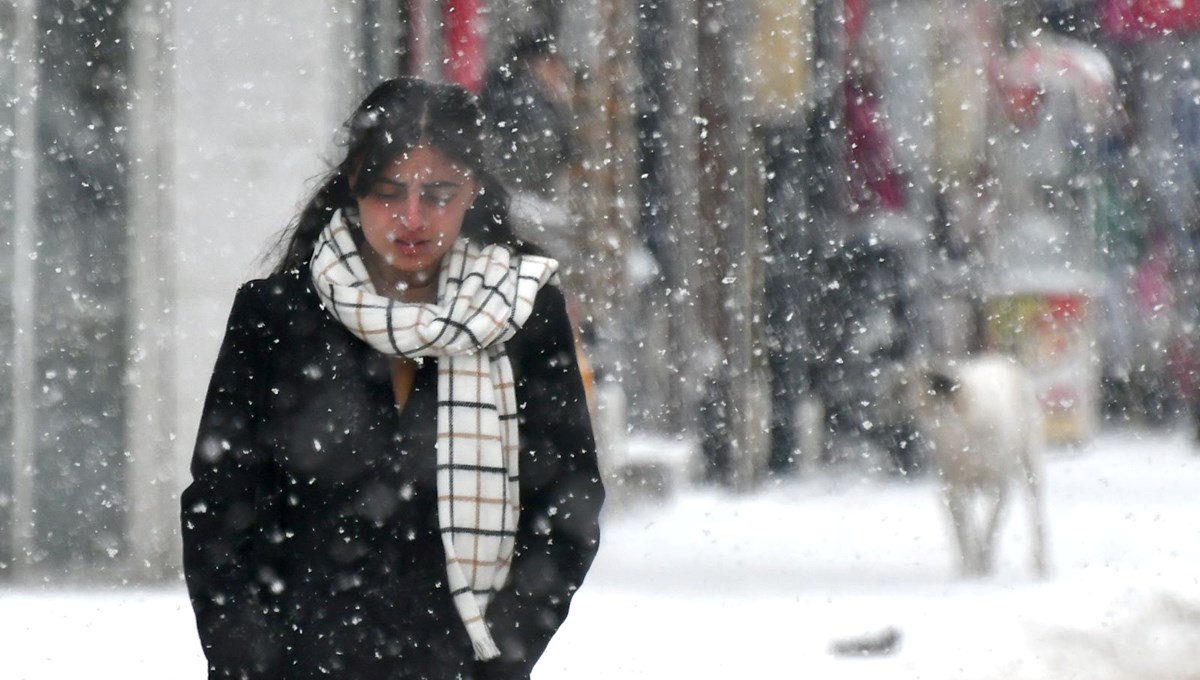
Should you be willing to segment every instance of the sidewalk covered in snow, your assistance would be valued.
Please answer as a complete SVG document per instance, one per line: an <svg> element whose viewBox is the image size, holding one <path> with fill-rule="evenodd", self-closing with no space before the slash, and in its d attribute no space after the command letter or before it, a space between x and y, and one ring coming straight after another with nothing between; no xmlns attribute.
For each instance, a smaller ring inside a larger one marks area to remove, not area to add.
<svg viewBox="0 0 1200 680"><path fill-rule="evenodd" d="M1200 675L1200 580L1200 450L1183 436L1127 432L1105 435L1086 450L1051 452L1046 471L1053 574L1045 582L1034 579L1026 565L1024 508L1014 503L1004 527L996 577L965 583L955 575L952 546L932 478L906 483L847 474L789 481L759 494L744 496L708 490L682 490L662 504L633 507L609 516L599 558L565 625L537 669L535 680L584 679L795 677L836 678L1013 679L1194 678ZM3 676L14 679L63 677L202 678L205 672L183 588L92 591L0 590L0 639L4 640ZM898 635L885 653L867 657L839 656L831 651L837 641L887 639L891 630Z"/></svg>

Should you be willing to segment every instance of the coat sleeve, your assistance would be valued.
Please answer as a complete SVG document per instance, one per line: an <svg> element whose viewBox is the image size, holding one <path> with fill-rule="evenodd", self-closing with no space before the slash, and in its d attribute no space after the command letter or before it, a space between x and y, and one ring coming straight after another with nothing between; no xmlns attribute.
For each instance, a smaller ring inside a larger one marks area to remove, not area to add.
<svg viewBox="0 0 1200 680"><path fill-rule="evenodd" d="M258 678L278 677L281 648L270 591L276 579L270 567L270 546L280 540L276 521L280 487L258 436L263 397L271 379L270 356L274 342L265 318L262 290L253 281L238 291L209 386L191 464L192 482L181 496L181 519L185 576L211 678L241 677Z"/></svg>
<svg viewBox="0 0 1200 680"><path fill-rule="evenodd" d="M503 656L496 660L481 663L480 675L488 680L526 678L565 617L572 597L592 563L599 544L599 516L604 496L585 391L576 358L573 332L561 291L546 286L538 297L534 313L525 329L530 341L522 352L518 398L522 399L520 491L521 506L513 564L507 586L496 595L484 615Z"/></svg>

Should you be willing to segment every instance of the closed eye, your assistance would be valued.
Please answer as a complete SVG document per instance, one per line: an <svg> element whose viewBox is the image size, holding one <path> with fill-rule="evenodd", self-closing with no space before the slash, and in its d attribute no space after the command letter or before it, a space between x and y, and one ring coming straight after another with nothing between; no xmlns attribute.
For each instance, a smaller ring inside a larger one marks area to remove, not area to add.
<svg viewBox="0 0 1200 680"><path fill-rule="evenodd" d="M403 201L407 196L407 188L401 185L386 183L380 183L371 189L370 195L375 198L382 201L389 202Z"/></svg>
<svg viewBox="0 0 1200 680"><path fill-rule="evenodd" d="M423 204L439 208L444 208L452 201L457 191L438 190L425 192L422 194L421 199Z"/></svg>
<svg viewBox="0 0 1200 680"><path fill-rule="evenodd" d="M451 182L438 182L430 185L416 187L420 190L420 201L423 206L440 209L447 207L454 199L461 188L459 184ZM370 191L370 196L384 202L402 202L408 199L410 189L407 185L387 180L383 180L376 183Z"/></svg>

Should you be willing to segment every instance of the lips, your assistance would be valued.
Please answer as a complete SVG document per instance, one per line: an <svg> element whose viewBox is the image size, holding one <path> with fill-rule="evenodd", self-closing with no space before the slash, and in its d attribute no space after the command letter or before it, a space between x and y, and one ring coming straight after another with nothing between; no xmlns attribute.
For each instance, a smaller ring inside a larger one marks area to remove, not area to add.
<svg viewBox="0 0 1200 680"><path fill-rule="evenodd" d="M418 254L425 250L432 241L425 240L413 241L398 240L393 242L395 248L399 253L407 255L413 255Z"/></svg>

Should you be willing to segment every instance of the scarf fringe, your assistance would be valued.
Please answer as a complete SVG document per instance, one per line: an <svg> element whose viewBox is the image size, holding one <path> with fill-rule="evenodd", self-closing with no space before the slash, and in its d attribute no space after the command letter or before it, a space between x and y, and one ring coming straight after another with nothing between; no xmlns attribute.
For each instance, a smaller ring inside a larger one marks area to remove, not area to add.
<svg viewBox="0 0 1200 680"><path fill-rule="evenodd" d="M491 636L486 624L481 622L478 631L470 635L476 657L479 661L488 661L499 657L501 653ZM472 633L472 627L468 627L468 632Z"/></svg>

